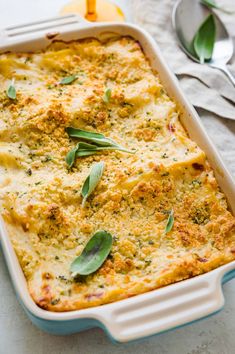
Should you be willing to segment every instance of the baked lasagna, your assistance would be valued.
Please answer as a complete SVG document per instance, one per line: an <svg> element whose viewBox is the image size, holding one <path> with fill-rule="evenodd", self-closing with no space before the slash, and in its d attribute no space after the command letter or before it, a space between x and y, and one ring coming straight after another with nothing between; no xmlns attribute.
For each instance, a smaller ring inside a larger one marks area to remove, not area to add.
<svg viewBox="0 0 235 354"><path fill-rule="evenodd" d="M102 41L92 38L69 42L54 41L46 50L34 53L8 53L0 55L0 156L1 214L28 284L29 291L37 306L50 311L70 311L109 303L165 286L209 271L235 259L235 219L229 210L225 196L220 189L205 154L196 143L191 140L180 121L181 112L175 101L167 93L156 72L153 71L138 42L129 37L115 37ZM74 277L70 269L71 264L83 251L91 237L99 230L104 230L112 236L112 247L107 257L99 268L90 274ZM79 140L68 134L68 128L102 135L124 149L99 149L92 154L76 155ZM103 173L95 188L83 204L82 187L94 164L103 162ZM68 166L68 155L72 151L74 160Z"/></svg>

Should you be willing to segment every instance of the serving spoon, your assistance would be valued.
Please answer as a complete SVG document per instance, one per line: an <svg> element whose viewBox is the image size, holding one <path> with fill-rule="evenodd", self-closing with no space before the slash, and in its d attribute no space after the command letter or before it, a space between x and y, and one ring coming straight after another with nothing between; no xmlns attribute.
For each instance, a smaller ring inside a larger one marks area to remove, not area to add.
<svg viewBox="0 0 235 354"><path fill-rule="evenodd" d="M200 63L200 60L191 53L190 50L194 36L201 24L210 13L211 15L211 10L210 10L198 0L178 0L173 8L172 19L172 24L178 38L179 44L182 49L187 55L189 57L196 62ZM212 56L211 60L205 63L210 66L218 69L225 73L235 87L235 78L228 69L226 65L231 58L234 50L232 38L231 38L224 25L215 13L214 15L216 27L216 37Z"/></svg>

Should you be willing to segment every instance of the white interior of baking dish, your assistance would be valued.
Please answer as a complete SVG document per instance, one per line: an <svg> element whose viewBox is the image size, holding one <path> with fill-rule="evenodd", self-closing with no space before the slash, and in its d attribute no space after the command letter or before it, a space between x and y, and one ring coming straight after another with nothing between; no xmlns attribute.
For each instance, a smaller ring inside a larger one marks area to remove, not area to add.
<svg viewBox="0 0 235 354"><path fill-rule="evenodd" d="M26 309L36 317L46 320L67 321L82 318L90 318L98 320L105 327L116 341L124 342L148 336L178 326L191 322L215 312L223 306L224 300L221 285L221 281L224 275L235 268L235 261L225 265L209 273L121 301L89 309L60 313L55 313L43 310L34 303L27 290L27 284L11 243L7 236L3 221L0 225L2 247L12 280L18 295ZM235 186L232 178L229 174L222 161L206 133L195 110L187 100L181 90L177 80L166 64L157 45L148 33L135 26L126 24L89 24L83 21L79 24L77 20L68 25L55 24L50 30L54 34L46 35L48 30L39 29L28 31L29 26L24 29L15 28L2 32L2 40L0 46L0 51L36 51L44 48L51 42L52 38L67 41L88 37L104 38L111 35L130 35L139 41L153 69L157 70L162 81L169 94L176 99L181 106L183 114L181 119L191 138L205 151L214 170L219 184L227 197L231 209L235 214Z"/></svg>

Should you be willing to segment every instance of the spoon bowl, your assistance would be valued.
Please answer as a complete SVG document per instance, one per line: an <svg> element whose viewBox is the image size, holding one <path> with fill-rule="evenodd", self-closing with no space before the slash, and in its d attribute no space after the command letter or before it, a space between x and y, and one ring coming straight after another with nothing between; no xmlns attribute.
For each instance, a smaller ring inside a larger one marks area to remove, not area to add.
<svg viewBox="0 0 235 354"><path fill-rule="evenodd" d="M172 23L179 42L179 44L183 51L194 61L200 63L200 60L193 54L192 45L195 34L202 23L212 12L209 8L204 5L198 0L178 0L173 8L172 19ZM219 69L225 73L233 84L235 86L235 79L228 69L226 64L231 58L234 51L232 38L231 38L224 25L217 15L213 11L216 27L216 37L212 56L211 60L205 63L210 66Z"/></svg>

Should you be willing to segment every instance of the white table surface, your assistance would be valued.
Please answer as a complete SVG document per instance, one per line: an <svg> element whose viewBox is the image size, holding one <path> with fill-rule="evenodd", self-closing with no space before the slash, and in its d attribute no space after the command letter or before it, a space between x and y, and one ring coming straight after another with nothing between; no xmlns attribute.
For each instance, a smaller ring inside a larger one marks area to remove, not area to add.
<svg viewBox="0 0 235 354"><path fill-rule="evenodd" d="M75 353L82 354L127 354L131 353L140 354L235 354L235 279L224 285L225 307L221 312L207 319L182 328L159 335L135 344L115 345L111 343L101 329L93 329L80 333L64 337L50 335L36 328L27 317L16 299L2 255L0 250L0 354L71 354ZM26 22L57 14L62 4L66 3L66 0L0 0L0 27ZM231 172L235 175L235 155L234 146L235 122L223 120L200 109L199 113L209 134L221 153Z"/></svg>

